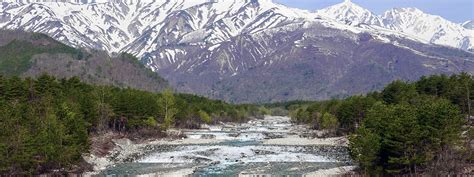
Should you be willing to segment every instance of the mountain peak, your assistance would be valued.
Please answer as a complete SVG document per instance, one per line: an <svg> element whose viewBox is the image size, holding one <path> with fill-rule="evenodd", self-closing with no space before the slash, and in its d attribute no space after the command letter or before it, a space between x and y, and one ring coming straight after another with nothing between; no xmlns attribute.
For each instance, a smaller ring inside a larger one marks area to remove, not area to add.
<svg viewBox="0 0 474 177"><path fill-rule="evenodd" d="M404 33L415 38L431 44L446 45L466 50L472 49L472 42L473 36L460 24L454 23L439 16L426 13L416 8L396 8L385 12L382 16L383 21L387 28Z"/></svg>
<svg viewBox="0 0 474 177"><path fill-rule="evenodd" d="M364 9L364 8L353 2L351 1L353 0L344 0L343 2L335 5L333 6L353 6L355 8L359 8Z"/></svg>
<svg viewBox="0 0 474 177"><path fill-rule="evenodd" d="M343 2L335 5L333 6L346 7L355 8L361 10L368 11L370 11L353 2L351 1L353 0L344 0Z"/></svg>
<svg viewBox="0 0 474 177"><path fill-rule="evenodd" d="M331 18L338 21L348 24L349 23L353 25L357 25L363 23L367 24L382 25L382 22L380 18L376 15L367 9L364 8L354 3L350 0L344 0L343 2L323 9L316 12L320 15Z"/></svg>

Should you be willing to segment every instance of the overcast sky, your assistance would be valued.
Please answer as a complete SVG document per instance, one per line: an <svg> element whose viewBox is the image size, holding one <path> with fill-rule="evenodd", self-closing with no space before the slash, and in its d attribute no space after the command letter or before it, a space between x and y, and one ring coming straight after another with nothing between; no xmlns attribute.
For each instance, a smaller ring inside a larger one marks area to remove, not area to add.
<svg viewBox="0 0 474 177"><path fill-rule="evenodd" d="M351 1L361 6L370 10L376 14L382 14L386 10L396 7L415 7L425 12L436 15L439 15L449 20L460 23L469 20L474 20L474 0L353 0ZM315 10L319 9L343 2L343 0L272 0L274 1L288 6L293 7L310 10Z"/></svg>

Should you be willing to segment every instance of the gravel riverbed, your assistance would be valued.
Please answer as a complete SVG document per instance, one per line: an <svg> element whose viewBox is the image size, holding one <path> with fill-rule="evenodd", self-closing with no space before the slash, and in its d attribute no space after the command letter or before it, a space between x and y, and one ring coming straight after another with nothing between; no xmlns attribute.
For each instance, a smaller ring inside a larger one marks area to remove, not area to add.
<svg viewBox="0 0 474 177"><path fill-rule="evenodd" d="M86 161L93 165L95 172L86 175L122 175L135 176L139 175L162 176L236 176L269 175L310 176L315 176L329 174L340 174L349 172L355 168L348 154L346 137L340 137L323 139L315 138L309 138L308 134L314 134L318 133L303 125L293 125L288 117L268 116L263 119L257 119L241 124L230 123L213 126L208 126L198 130L175 130L171 132L183 134L185 138L179 139L162 139L141 143L134 143L127 139L114 139L115 148L107 155L102 157L91 155L85 155Z"/></svg>

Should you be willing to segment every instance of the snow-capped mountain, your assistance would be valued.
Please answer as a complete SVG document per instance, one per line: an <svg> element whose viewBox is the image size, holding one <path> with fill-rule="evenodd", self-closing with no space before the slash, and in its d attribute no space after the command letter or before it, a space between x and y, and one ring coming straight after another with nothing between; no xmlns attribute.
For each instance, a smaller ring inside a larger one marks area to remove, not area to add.
<svg viewBox="0 0 474 177"><path fill-rule="evenodd" d="M387 11L381 15L376 15L366 9L355 4L349 0L345 0L344 2L321 10L317 11L319 15L330 18L349 25L361 28L369 28L380 27L391 31L383 31L386 33L384 34L397 33L409 38L414 39L427 44L434 44L448 46L458 48L465 50L469 50L474 48L474 33L471 31L464 28L460 25L449 21L439 16L427 14L416 8L396 8ZM381 28L377 28L370 32L377 33Z"/></svg>
<svg viewBox="0 0 474 177"><path fill-rule="evenodd" d="M18 2L12 3L2 3L2 10L0 14L0 27L7 29L19 29L48 34L54 38L74 46L100 49L105 50L111 53L115 52L119 52L127 45L142 35L146 29L147 30L160 24L164 24L165 19L170 13L191 7L206 2L206 0L195 0L191 1L179 0L173 0L173 2L165 0L158 0L153 2L131 1L117 1L102 3L84 3L86 4L55 2L27 3Z"/></svg>
<svg viewBox="0 0 474 177"><path fill-rule="evenodd" d="M473 34L458 24L453 23L438 16L429 15L417 9L412 8L392 9L379 16L347 0L342 3L311 13L307 11L285 7L270 0L161 0L145 1L135 0L97 1L101 3L90 3L96 1L81 1L77 0L65 2L36 2L32 0L20 0L13 2L2 2L0 9L0 28L7 29L17 29L45 33L57 39L75 46L103 49L111 53L118 52L129 52L142 57L149 52L153 52L162 46L183 42L210 43L216 44L235 36L269 29L279 25L299 21L312 22L320 18L333 20L352 27L360 27L366 25L380 27L391 30L395 33L402 33L429 43L454 47L466 50L473 48L474 44Z"/></svg>
<svg viewBox="0 0 474 177"><path fill-rule="evenodd" d="M306 15L311 15L309 12L285 7L281 5L274 4L269 0L229 0L223 1L219 1L209 2L173 12L165 16L164 22L156 25L152 26L142 34L142 36L124 48L124 50L137 55L142 56L147 53L155 52L164 46L183 43L192 43L197 45L204 44L218 44L231 38L240 35L248 33L254 33L264 29L270 29L283 23L288 23Z"/></svg>
<svg viewBox="0 0 474 177"><path fill-rule="evenodd" d="M439 16L427 14L416 8L397 8L385 12L382 17L386 26L390 29L411 35L423 40L427 43L451 46L452 47L460 48L464 50L472 49L474 41L474 33L471 31L464 28L458 24L449 21Z"/></svg>
<svg viewBox="0 0 474 177"><path fill-rule="evenodd" d="M364 92L382 87L386 83L394 79L415 79L422 75L436 73L452 73L464 71L474 71L472 63L474 44L472 31L442 18L424 13L416 9L393 9L381 15L377 15L347 0L339 4L314 12L291 8L268 0L113 0L115 1L47 2L4 2L0 4L0 29L16 29L44 33L71 46L105 50L112 54L126 52L138 56L148 67L162 75L181 91L191 92L238 102L255 101L279 101L291 99L321 99ZM363 80L361 85L347 85L354 80ZM272 88L252 96L254 90L264 90ZM277 85L285 85L282 89Z"/></svg>
<svg viewBox="0 0 474 177"><path fill-rule="evenodd" d="M299 18L310 13L301 10L288 8L278 4L274 4L269 0L195 0L191 1L183 0L172 0L136 1L131 0L127 1L117 1L98 3L82 3L44 2L38 3L22 2L2 3L0 15L0 28L7 29L18 29L49 34L54 38L74 46L103 49L112 53L125 51L141 56L147 52L152 52L163 45L179 43L181 40L188 41L217 43L245 32L250 32L271 27L290 18Z"/></svg>
<svg viewBox="0 0 474 177"><path fill-rule="evenodd" d="M370 11L354 3L349 0L344 0L344 2L330 7L325 8L316 12L318 14L327 18L333 19L349 25L353 25L355 26L361 24L373 25L382 26L384 25L382 19L378 16Z"/></svg>

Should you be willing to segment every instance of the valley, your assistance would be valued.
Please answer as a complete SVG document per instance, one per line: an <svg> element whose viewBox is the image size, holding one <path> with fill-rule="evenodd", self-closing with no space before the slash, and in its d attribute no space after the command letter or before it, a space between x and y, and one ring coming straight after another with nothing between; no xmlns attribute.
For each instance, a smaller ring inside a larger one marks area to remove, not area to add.
<svg viewBox="0 0 474 177"><path fill-rule="evenodd" d="M253 177L274 176L308 177L313 176L474 176L474 82L474 32L472 20L454 22L414 7L396 7L375 13L351 0L343 0L339 3L312 11L289 7L272 0L12 0L0 0L0 176L174 176L178 177L225 176Z"/></svg>

